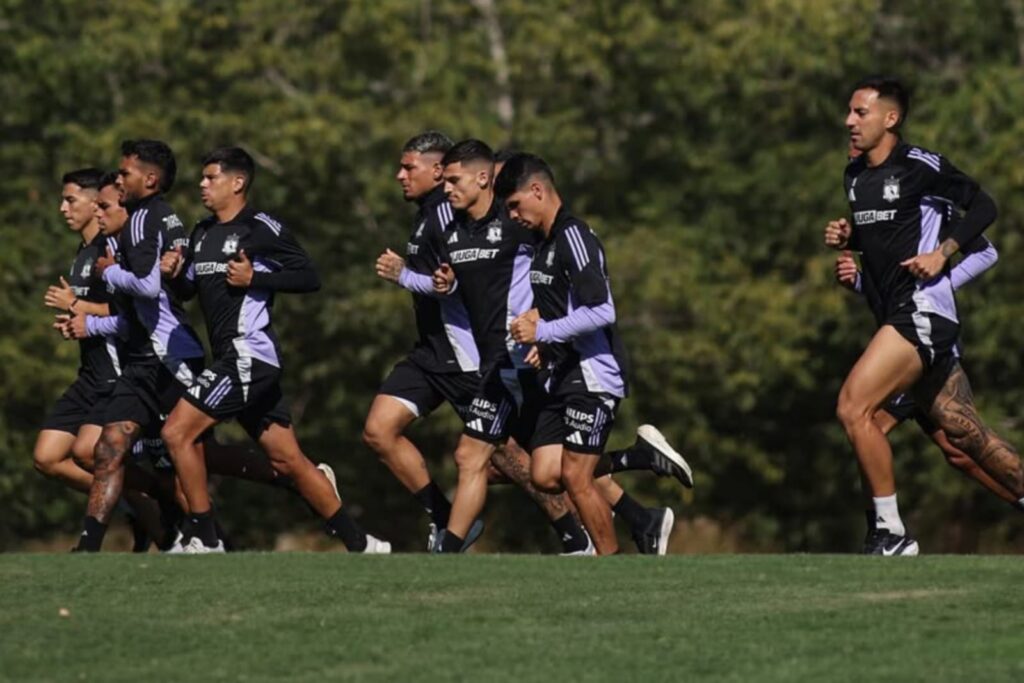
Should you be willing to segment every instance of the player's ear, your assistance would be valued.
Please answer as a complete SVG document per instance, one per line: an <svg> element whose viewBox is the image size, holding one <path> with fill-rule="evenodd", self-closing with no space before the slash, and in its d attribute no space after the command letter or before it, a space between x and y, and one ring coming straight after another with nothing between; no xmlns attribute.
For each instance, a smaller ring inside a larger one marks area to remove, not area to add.
<svg viewBox="0 0 1024 683"><path fill-rule="evenodd" d="M158 188L160 180L159 173L151 170L146 172L144 179L146 189L150 190Z"/></svg>
<svg viewBox="0 0 1024 683"><path fill-rule="evenodd" d="M431 172L434 182L440 182L443 177L443 167L439 161L432 163Z"/></svg>
<svg viewBox="0 0 1024 683"><path fill-rule="evenodd" d="M487 188L490 182L490 173L487 169L483 169L477 173L477 183L481 190Z"/></svg>
<svg viewBox="0 0 1024 683"><path fill-rule="evenodd" d="M887 130L894 131L899 125L901 117L901 113L897 107L890 107L885 115L884 123Z"/></svg>
<svg viewBox="0 0 1024 683"><path fill-rule="evenodd" d="M240 194L244 192L245 186L247 179L244 175L239 174L232 177L232 191L236 194Z"/></svg>

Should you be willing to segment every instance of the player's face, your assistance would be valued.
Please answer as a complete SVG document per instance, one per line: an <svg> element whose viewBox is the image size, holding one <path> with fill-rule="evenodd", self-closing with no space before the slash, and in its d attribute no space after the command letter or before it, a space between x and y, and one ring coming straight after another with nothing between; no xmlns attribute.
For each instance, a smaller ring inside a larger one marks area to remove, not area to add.
<svg viewBox="0 0 1024 683"><path fill-rule="evenodd" d="M226 208L234 198L240 193L244 186L244 176L224 171L219 163L210 163L203 168L202 176L199 186L201 190L201 199L204 207L213 212Z"/></svg>
<svg viewBox="0 0 1024 683"><path fill-rule="evenodd" d="M869 88L854 91L849 102L849 112L845 122L850 134L850 146L863 152L873 149L881 142L888 130L898 122L898 112L889 100L879 98L877 91Z"/></svg>
<svg viewBox="0 0 1024 683"><path fill-rule="evenodd" d="M423 153L412 151L403 153L400 160L399 169L395 177L401 186L404 198L408 201L414 200L428 193L440 183L442 175L440 163L441 155L434 153Z"/></svg>
<svg viewBox="0 0 1024 683"><path fill-rule="evenodd" d="M542 189L538 183L531 182L510 195L506 200L506 207L511 218L527 228L533 230L538 230L542 226L543 203Z"/></svg>
<svg viewBox="0 0 1024 683"><path fill-rule="evenodd" d="M77 232L82 231L94 217L95 209L96 193L91 190L85 190L75 183L68 183L63 186L62 193L62 201L60 207L60 211L71 230Z"/></svg>
<svg viewBox="0 0 1024 683"><path fill-rule="evenodd" d="M120 202L120 192L115 185L107 185L99 191L95 205L95 215L98 221L100 231L107 236L112 236L119 233L127 221L128 215L126 210Z"/></svg>
<svg viewBox="0 0 1024 683"><path fill-rule="evenodd" d="M443 173L444 191L453 208L460 210L464 210L474 205L489 185L490 179L490 171L486 164L470 164L466 165L460 162L455 162L444 167Z"/></svg>
<svg viewBox="0 0 1024 683"><path fill-rule="evenodd" d="M146 164L141 163L136 155L128 157L122 157L118 172L117 186L120 192L122 202L131 202L144 198L147 194L147 188L155 187L158 179L152 169Z"/></svg>

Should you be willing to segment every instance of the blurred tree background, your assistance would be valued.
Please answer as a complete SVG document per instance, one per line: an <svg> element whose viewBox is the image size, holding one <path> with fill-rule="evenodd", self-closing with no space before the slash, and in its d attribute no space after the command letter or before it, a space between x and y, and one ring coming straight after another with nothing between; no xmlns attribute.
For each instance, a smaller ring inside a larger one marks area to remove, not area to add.
<svg viewBox="0 0 1024 683"><path fill-rule="evenodd" d="M325 288L317 295L279 298L277 326L285 347L287 386L305 450L336 468L347 500L369 529L408 550L421 548L427 518L360 440L362 419L379 382L415 338L408 294L375 279L372 265L379 251L404 245L413 208L404 203L393 177L403 140L427 128L538 152L550 161L570 202L606 241L622 330L634 363L634 396L625 403L611 444L630 442L637 423L654 422L686 454L697 473L694 493L640 474L621 479L646 504L672 505L682 523L676 550L851 551L860 546L864 521L854 458L833 415L840 382L874 329L864 303L832 282L832 254L822 247L822 225L847 211L840 183L847 148L843 122L849 86L866 73L888 72L908 80L916 93L905 136L948 157L984 184L1000 203L1001 217L989 233L1002 255L997 267L962 294L966 362L983 414L1010 440L1023 444L1024 371L1018 340L1024 306L1024 117L1024 2L1020 0L909 0L899 3L822 0L647 0L635 2L547 0L156 1L0 0L0 215L5 247L0 256L0 550L77 529L86 499L33 472L31 450L41 419L75 373L78 350L52 333L42 294L66 267L77 245L58 214L61 173L87 164L113 168L124 137L167 139L179 158L179 180L168 199L187 223L202 217L197 188L200 156L213 147L238 143L260 162L254 201L292 227L318 263ZM1024 549L1023 517L950 469L936 449L909 424L893 433L902 509L927 552ZM248 548L273 548L278 533L318 528L299 502L271 489L226 480L217 489L224 523ZM542 516L517 490L492 490L485 548L553 551L557 545ZM450 457L460 426L447 407L412 430L442 483L455 484ZM243 438L230 425L221 438Z"/></svg>

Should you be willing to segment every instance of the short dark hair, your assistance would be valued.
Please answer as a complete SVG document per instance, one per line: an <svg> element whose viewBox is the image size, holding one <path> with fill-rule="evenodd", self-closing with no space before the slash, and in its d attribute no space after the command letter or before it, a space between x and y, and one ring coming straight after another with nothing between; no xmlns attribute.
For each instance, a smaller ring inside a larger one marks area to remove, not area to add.
<svg viewBox="0 0 1024 683"><path fill-rule="evenodd" d="M122 156L127 157L135 156L142 162L156 166L160 171L160 191L165 192L170 190L174 183L176 176L176 163L174 155L170 147L162 141L146 139L124 140L121 146Z"/></svg>
<svg viewBox="0 0 1024 683"><path fill-rule="evenodd" d="M106 187L111 186L115 186L118 178L118 171L110 171L102 174L97 187L97 190L101 190Z"/></svg>
<svg viewBox="0 0 1024 683"><path fill-rule="evenodd" d="M495 194L501 199L506 199L523 187L534 177L539 176L553 187L555 183L554 175L549 165L541 158L535 155L526 153L518 153L511 156L505 163L495 182Z"/></svg>
<svg viewBox="0 0 1024 683"><path fill-rule="evenodd" d="M898 79L887 76L873 75L862 79L853 87L853 92L863 89L875 90L880 98L888 99L896 104L900 114L900 118L893 130L899 130L908 116L910 108L910 93L907 87Z"/></svg>
<svg viewBox="0 0 1024 683"><path fill-rule="evenodd" d="M455 144L445 154L442 160L442 165L448 165L454 163L464 163L474 161L483 161L492 164L494 163L494 154L491 148L485 143L477 139L467 139Z"/></svg>
<svg viewBox="0 0 1024 683"><path fill-rule="evenodd" d="M252 156L240 147L222 147L211 152L202 159L202 166L213 164L219 164L222 172L229 172L239 174L245 177L243 192L247 193L255 180L256 168Z"/></svg>
<svg viewBox="0 0 1024 683"><path fill-rule="evenodd" d="M415 152L422 154L431 153L445 154L451 149L454 143L448 136L441 132L434 130L428 130L407 140L402 149L402 153Z"/></svg>
<svg viewBox="0 0 1024 683"><path fill-rule="evenodd" d="M62 180L62 184L75 184L84 189L98 190L100 187L100 181L103 175L103 171L93 167L89 167L68 172L63 175Z"/></svg>

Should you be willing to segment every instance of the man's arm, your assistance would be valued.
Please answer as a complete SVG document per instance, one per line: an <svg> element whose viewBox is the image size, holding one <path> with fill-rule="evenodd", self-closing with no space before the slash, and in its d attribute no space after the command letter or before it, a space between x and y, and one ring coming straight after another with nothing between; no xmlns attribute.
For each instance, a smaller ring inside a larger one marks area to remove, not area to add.
<svg viewBox="0 0 1024 683"><path fill-rule="evenodd" d="M958 290L978 277L995 265L998 260L998 252L992 243L985 236L980 236L963 248L964 258L952 268L950 275L954 291Z"/></svg>
<svg viewBox="0 0 1024 683"><path fill-rule="evenodd" d="M128 226L124 228L126 237L122 242L125 257L131 268L126 268L118 263L102 269L102 280L117 290L138 298L153 299L158 298L161 291L160 261L159 256L162 245L162 236L160 228L160 218L148 210L144 209L136 212L130 217ZM108 257L112 254L108 246Z"/></svg>
<svg viewBox="0 0 1024 683"><path fill-rule="evenodd" d="M250 238L250 253L240 249L241 261L236 260L229 263L229 283L236 284L232 280L232 270L251 270L247 284L237 285L285 293L303 293L319 291L321 283L310 257L294 238L291 232L269 217L259 214L254 222ZM252 260L247 269L245 265L250 256ZM244 282L244 275L238 282Z"/></svg>
<svg viewBox="0 0 1024 683"><path fill-rule="evenodd" d="M536 340L540 342L565 342L613 324L616 318L615 309L603 263L603 250L596 236L586 227L571 224L559 237L558 250L560 260L569 272L571 287L570 299L577 305L572 312L561 318L548 321L541 320L537 322Z"/></svg>

